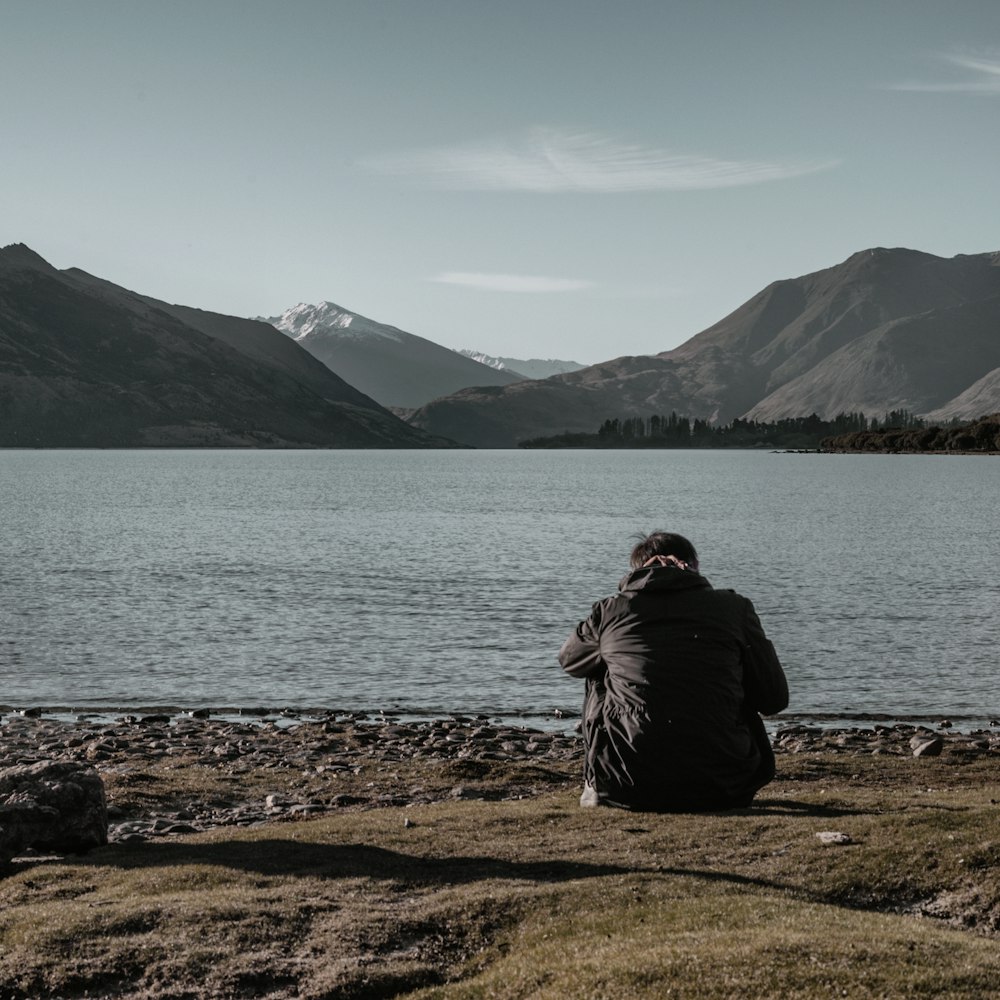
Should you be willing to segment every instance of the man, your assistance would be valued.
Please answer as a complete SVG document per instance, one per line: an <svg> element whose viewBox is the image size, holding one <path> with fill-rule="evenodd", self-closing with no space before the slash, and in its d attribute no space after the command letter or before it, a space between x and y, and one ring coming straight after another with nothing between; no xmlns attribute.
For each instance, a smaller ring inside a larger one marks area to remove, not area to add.
<svg viewBox="0 0 1000 1000"><path fill-rule="evenodd" d="M715 590L698 571L697 552L687 539L672 533L654 532L637 544L631 554L631 572L619 583L619 594L599 601L561 648L558 661L571 676L587 679L582 722L585 745L584 790L580 805L605 805L637 810L676 811L715 810L749 806L756 792L775 776L775 760L759 713L774 714L788 706L787 678L749 600L730 590Z"/></svg>

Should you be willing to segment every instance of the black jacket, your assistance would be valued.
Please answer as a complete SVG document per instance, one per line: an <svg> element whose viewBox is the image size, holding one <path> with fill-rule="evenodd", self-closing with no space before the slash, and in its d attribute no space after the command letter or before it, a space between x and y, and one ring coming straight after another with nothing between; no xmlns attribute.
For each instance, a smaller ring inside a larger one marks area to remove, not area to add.
<svg viewBox="0 0 1000 1000"><path fill-rule="evenodd" d="M594 604L590 617L581 623L559 651L559 662L570 675L587 679L582 726L586 744L585 781L595 788L601 803L639 809L666 810L714 809L748 805L756 791L774 777L774 758L758 713L773 714L788 706L786 676L749 600L730 590L716 590L698 573L671 567L654 567L631 572L619 583L619 594Z"/></svg>

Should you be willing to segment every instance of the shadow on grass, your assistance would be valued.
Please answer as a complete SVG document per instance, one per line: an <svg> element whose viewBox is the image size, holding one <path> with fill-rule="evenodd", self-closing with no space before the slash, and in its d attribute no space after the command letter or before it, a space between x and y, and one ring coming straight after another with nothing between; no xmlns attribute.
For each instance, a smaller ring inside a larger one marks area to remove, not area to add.
<svg viewBox="0 0 1000 1000"><path fill-rule="evenodd" d="M340 879L365 878L425 886L456 886L491 880L521 881L550 885L605 876L666 876L791 893L811 900L829 902L823 895L789 883L727 871L671 866L616 865L557 860L518 862L483 856L429 858L361 844L317 844L278 839L253 842L233 841L205 844L163 843L142 845L131 849L111 848L79 859L77 863L114 867L126 870L191 865L214 865L259 876Z"/></svg>
<svg viewBox="0 0 1000 1000"><path fill-rule="evenodd" d="M538 883L552 883L613 875L629 875L643 869L610 864L595 864L562 860L521 862L487 857L465 856L434 858L411 855L383 848L356 844L325 845L282 839L249 842L240 840L205 844L163 843L124 848L106 848L80 859L77 863L120 868L128 870L168 866L213 865L264 876L292 876L336 879L371 878L429 884L461 884L490 879L522 880Z"/></svg>
<svg viewBox="0 0 1000 1000"><path fill-rule="evenodd" d="M729 817L784 816L789 817L800 816L822 818L871 814L871 809L849 807L832 803L811 803L788 799L756 799L751 806L720 810L694 811L685 809L671 810L623 810L639 817L647 817L659 815L675 815ZM649 832L644 828L625 828L625 832Z"/></svg>
<svg viewBox="0 0 1000 1000"><path fill-rule="evenodd" d="M261 877L279 877L337 879L370 879L418 887L470 886L491 880L549 885L612 876L665 877L787 894L791 898L858 911L896 913L913 902L912 893L889 893L883 896L846 897L840 892L824 891L802 883L739 873L734 871L669 865L619 865L557 860L518 862L486 856L427 857L361 844L315 844L275 838L256 842L234 841L211 843L162 843L103 848L74 861L81 866L110 867L131 871L169 867L212 865ZM635 833L646 832L641 828L630 828L623 832Z"/></svg>
<svg viewBox="0 0 1000 1000"><path fill-rule="evenodd" d="M126 870L191 865L214 865L259 876L340 879L366 878L415 886L459 886L490 880L520 881L551 885L612 875L627 876L673 877L696 881L787 893L797 898L855 909L881 909L878 905L856 903L836 898L803 885L729 871L690 867L601 864L559 860L518 862L483 856L429 858L361 844L317 844L278 839L253 842L233 841L205 844L163 843L149 844L125 850L118 848L106 849L78 860L78 864L114 867Z"/></svg>

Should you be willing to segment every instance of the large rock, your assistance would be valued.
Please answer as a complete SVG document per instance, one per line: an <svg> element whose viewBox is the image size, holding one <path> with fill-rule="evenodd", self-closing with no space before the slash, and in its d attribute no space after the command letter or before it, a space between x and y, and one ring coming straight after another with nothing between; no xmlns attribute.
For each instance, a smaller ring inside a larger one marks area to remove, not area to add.
<svg viewBox="0 0 1000 1000"><path fill-rule="evenodd" d="M103 781L93 768L71 762L43 762L30 765L0 769L0 865L28 848L59 853L80 853L108 842L108 816Z"/></svg>
<svg viewBox="0 0 1000 1000"><path fill-rule="evenodd" d="M940 756L944 745L943 739L940 736L917 733L910 741L910 746L914 757L923 757Z"/></svg>

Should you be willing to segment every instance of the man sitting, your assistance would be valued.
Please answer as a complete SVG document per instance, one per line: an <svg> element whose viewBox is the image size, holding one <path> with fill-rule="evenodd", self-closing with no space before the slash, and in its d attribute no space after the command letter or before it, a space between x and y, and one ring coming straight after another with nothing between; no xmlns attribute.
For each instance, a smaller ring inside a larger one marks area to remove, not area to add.
<svg viewBox="0 0 1000 1000"><path fill-rule="evenodd" d="M784 672L750 601L731 590L715 590L698 571L698 556L690 542L678 534L654 532L637 544L631 554L631 570L620 583L618 595L598 601L561 648L558 661L569 675L586 679L583 721L585 752L583 805L604 805L637 810L670 811L715 810L749 806L756 792L775 777L775 760L759 713L775 714L788 706L788 690Z"/></svg>

